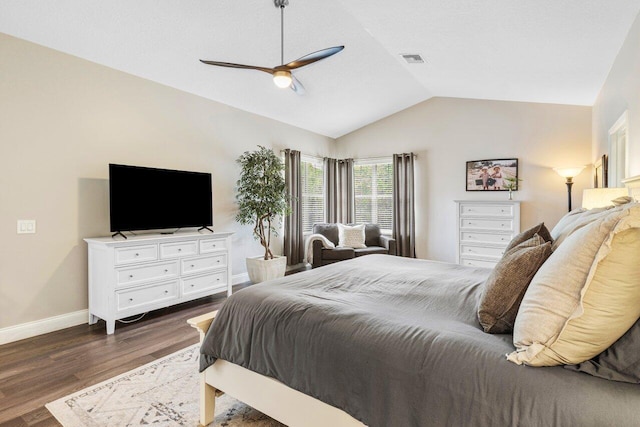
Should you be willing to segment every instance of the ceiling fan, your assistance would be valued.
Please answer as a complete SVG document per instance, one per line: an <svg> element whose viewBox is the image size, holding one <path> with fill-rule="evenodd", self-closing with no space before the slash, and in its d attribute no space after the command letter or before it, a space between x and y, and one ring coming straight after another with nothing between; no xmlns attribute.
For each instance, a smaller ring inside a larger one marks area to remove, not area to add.
<svg viewBox="0 0 640 427"><path fill-rule="evenodd" d="M292 70L300 68L331 56L343 50L345 46L337 46L324 49L308 54L284 65L284 8L289 4L289 0L274 0L274 5L281 10L281 64L272 68L223 62L204 60L200 60L202 63L210 65L243 69L253 69L271 74L275 85L280 88L285 88L289 87L295 92L300 95L305 94L305 89L298 79L293 75Z"/></svg>

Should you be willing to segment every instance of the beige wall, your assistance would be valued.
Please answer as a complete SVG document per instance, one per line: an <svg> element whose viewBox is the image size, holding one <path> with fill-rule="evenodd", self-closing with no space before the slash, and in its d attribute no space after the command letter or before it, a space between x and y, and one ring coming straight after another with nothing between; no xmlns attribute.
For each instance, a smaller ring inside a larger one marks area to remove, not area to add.
<svg viewBox="0 0 640 427"><path fill-rule="evenodd" d="M593 160L609 152L608 141L608 131L623 113L628 109L629 177L640 175L640 13L634 23L616 59L593 107Z"/></svg>
<svg viewBox="0 0 640 427"><path fill-rule="evenodd" d="M234 186L239 172L234 160L243 152L261 144L278 150L285 147L296 148L311 156L374 157L412 150L418 154L417 250L419 257L453 261L455 253L454 198L507 198L505 193L481 194L464 192L464 161L484 158L519 157L523 184L515 198L523 201L523 227L545 220L552 225L566 210L566 194L562 179L548 168L552 166L591 163L591 108L454 99L432 99L341 138L337 142L327 138L4 35L0 35L0 161L0 321L0 328L86 309L86 247L81 238L108 234L108 162L211 172L214 180L214 228L235 231L234 275L245 271L244 257L260 253L260 247L250 236L250 229L235 224ZM34 235L16 235L16 219L36 219L39 231ZM590 182L587 171L576 181L574 203L579 206L581 190Z"/></svg>
<svg viewBox="0 0 640 427"><path fill-rule="evenodd" d="M465 192L465 160L519 157L519 174L523 181L514 199L522 201L522 228L544 221L552 227L567 210L565 181L550 168L558 166L585 165L591 163L591 107L584 107L445 98L435 98L405 110L338 139L339 157L378 157L403 152L417 153L416 172L416 239L416 250L418 257L453 262L455 258L455 199L504 200L508 198L505 192L485 193ZM574 206L580 206L582 189L591 184L590 169L576 178L573 193Z"/></svg>
<svg viewBox="0 0 640 427"><path fill-rule="evenodd" d="M260 247L250 236L250 229L235 224L234 186L239 174L234 160L244 151L253 149L259 144L279 149L289 147L320 156L332 154L336 142L328 138L239 110L14 38L0 34L0 219L0 328L67 313L87 308L87 265L86 246L81 238L108 234L108 162L155 167L212 172L214 184L214 229L235 231L233 265L234 274L245 272L244 257L260 254ZM32 235L16 235L16 219L37 219L37 233ZM168 194L167 203L173 198Z"/></svg>

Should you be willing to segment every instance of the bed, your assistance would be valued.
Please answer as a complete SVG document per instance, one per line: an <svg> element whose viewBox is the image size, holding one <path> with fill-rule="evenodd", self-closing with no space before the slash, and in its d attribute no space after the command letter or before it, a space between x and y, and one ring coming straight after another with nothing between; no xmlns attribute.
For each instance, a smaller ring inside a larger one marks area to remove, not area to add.
<svg viewBox="0 0 640 427"><path fill-rule="evenodd" d="M216 390L221 390L289 426L464 426L543 425L612 426L637 425L640 419L640 386L633 384L606 380L556 366L540 368L520 366L507 361L506 355L514 350L512 334L485 334L477 321L477 307L483 284L492 270L430 261L379 255L371 255L300 273L244 289L232 295L218 312L189 320L201 333L201 394L200 423L205 426L212 421Z"/></svg>

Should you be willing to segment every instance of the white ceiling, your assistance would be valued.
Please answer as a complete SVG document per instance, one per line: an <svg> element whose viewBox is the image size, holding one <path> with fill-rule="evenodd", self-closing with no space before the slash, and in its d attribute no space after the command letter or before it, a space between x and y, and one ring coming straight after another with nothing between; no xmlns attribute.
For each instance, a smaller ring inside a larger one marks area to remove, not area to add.
<svg viewBox="0 0 640 427"><path fill-rule="evenodd" d="M285 62L326 47L345 45L345 51L294 73L307 89L304 96L275 88L269 75L256 71L219 68L200 64L198 58L272 67L280 63L280 15L272 0L106 0L1 0L0 5L0 31L24 39L201 96L335 138L434 96L588 105L592 105L640 7L640 0L398 0L394 2L378 0L291 0L285 11ZM402 53L420 53L427 63L409 66L399 57Z"/></svg>

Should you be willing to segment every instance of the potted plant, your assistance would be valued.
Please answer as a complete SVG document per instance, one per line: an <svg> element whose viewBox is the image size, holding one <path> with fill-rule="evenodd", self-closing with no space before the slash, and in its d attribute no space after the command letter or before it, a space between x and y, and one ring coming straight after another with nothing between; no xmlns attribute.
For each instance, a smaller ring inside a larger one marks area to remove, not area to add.
<svg viewBox="0 0 640 427"><path fill-rule="evenodd" d="M286 268L286 256L274 256L270 248L271 237L276 235L281 216L288 213L287 196L283 171L284 167L283 163L272 150L259 145L257 150L244 152L237 160L241 167L241 173L240 178L237 182L237 192L236 199L239 209L236 219L240 224L253 225L253 235L264 248L264 255L259 257L247 258L247 268L250 279L254 284L274 278L284 276Z"/></svg>
<svg viewBox="0 0 640 427"><path fill-rule="evenodd" d="M503 180L507 182L504 184L504 188L508 190L509 192L509 200L513 200L512 193L512 192L517 190L518 188L518 183L523 180L516 177L507 177Z"/></svg>

